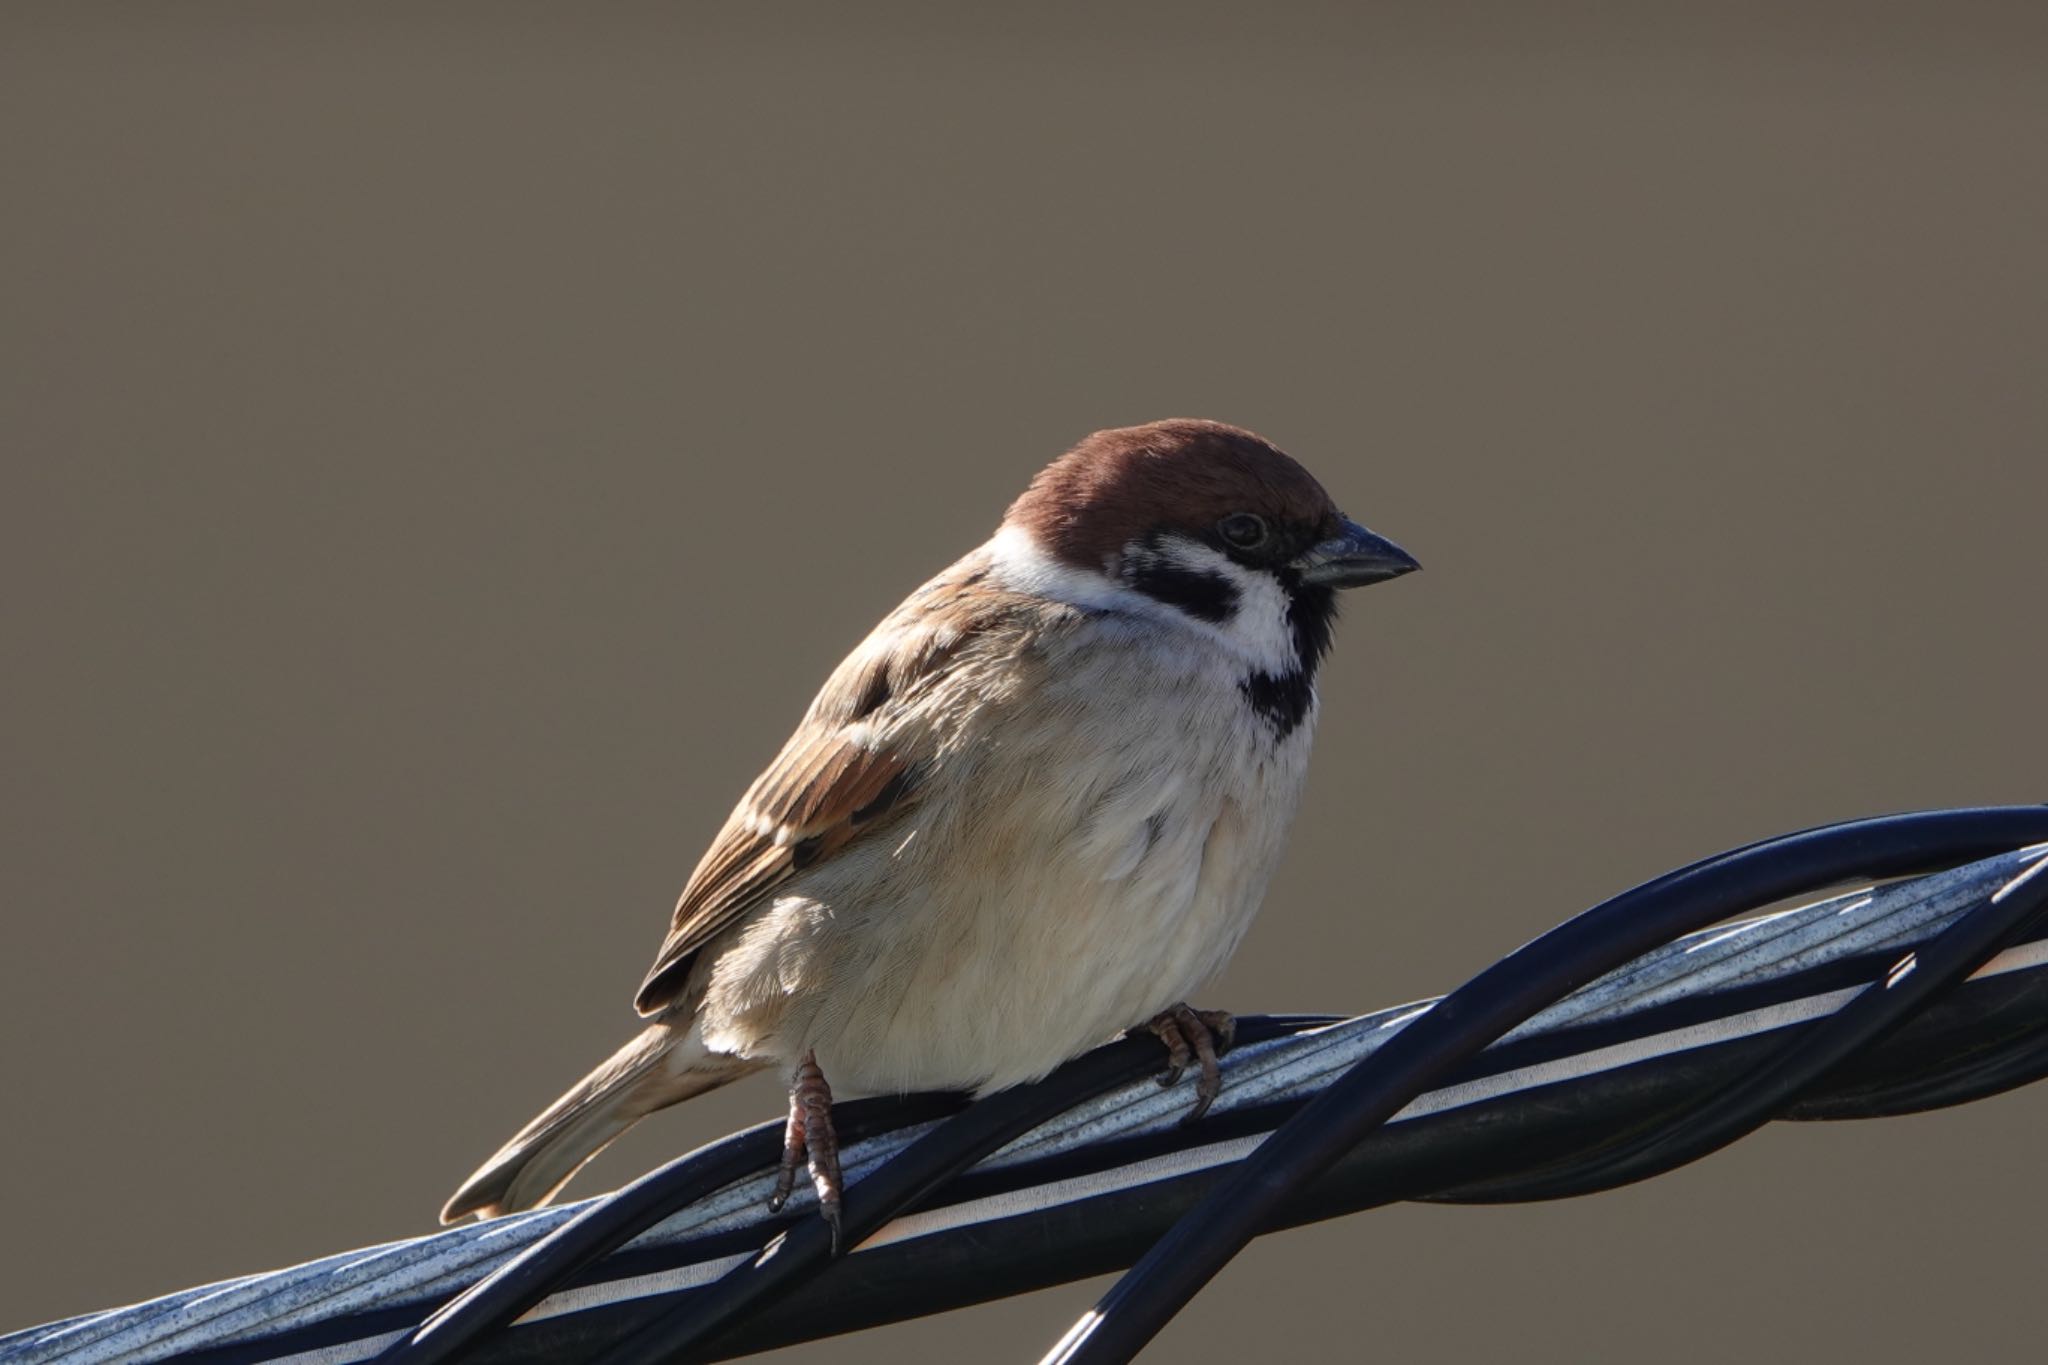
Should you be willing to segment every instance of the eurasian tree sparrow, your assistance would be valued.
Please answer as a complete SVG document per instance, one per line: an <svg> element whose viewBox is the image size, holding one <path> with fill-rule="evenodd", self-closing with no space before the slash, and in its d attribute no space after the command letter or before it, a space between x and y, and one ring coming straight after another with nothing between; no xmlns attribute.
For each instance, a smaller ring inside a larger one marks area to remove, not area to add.
<svg viewBox="0 0 2048 1365"><path fill-rule="evenodd" d="M1095 433L1038 474L991 539L914 592L834 671L786 746L740 801L683 890L668 936L635 999L646 1028L521 1131L455 1192L440 1216L497 1215L544 1203L594 1154L644 1115L772 1065L790 1078L791 1107L778 1207L806 1155L823 1214L836 1225L841 1191L829 1091L997 1090L1038 1077L1124 1030L1147 1025L1168 1044L1172 1076L1199 1062L1198 1115L1218 1088L1214 1051L1228 1044L1228 1016L1190 1010L1183 999L1227 962L1259 905L1298 803L1317 713L1316 670L1329 642L1338 588L1381 582L1419 567L1403 550L1343 517L1311 474L1259 436L1217 422L1175 420Z"/></svg>

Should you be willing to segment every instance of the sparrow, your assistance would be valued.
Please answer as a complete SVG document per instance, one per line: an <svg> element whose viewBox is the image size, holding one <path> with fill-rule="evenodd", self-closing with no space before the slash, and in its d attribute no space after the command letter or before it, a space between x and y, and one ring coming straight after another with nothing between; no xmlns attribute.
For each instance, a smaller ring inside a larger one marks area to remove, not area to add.
<svg viewBox="0 0 2048 1365"><path fill-rule="evenodd" d="M1316 478L1261 436L1219 422L1181 419L1093 433L1034 477L990 539L912 593L831 674L788 742L742 798L691 875L635 1003L645 1028L505 1144L450 1198L440 1217L493 1216L546 1203L586 1161L643 1116L767 1067L783 1072L791 1100L773 1207L782 1207L803 1164L836 1237L843 1192L831 1117L832 1093L990 1092L1031 1080L1122 1032L1149 1028L1167 1045L1166 1084L1199 1065L1193 1119L1214 1099L1231 1020L1184 1002L1230 958L1260 904L1298 805L1318 711L1316 671L1330 644L1339 590L1389 580L1420 567L1407 552L1342 515Z"/></svg>

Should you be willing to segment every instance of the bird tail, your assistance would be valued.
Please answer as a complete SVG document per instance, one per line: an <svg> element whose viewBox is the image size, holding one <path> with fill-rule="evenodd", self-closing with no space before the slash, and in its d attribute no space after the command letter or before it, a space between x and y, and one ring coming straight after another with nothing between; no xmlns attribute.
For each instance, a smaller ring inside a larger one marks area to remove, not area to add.
<svg viewBox="0 0 2048 1365"><path fill-rule="evenodd" d="M445 1225L472 1213L488 1218L546 1204L585 1163L640 1119L654 1111L733 1081L762 1064L708 1052L696 1028L656 1021L631 1040L521 1130L461 1185L439 1214Z"/></svg>

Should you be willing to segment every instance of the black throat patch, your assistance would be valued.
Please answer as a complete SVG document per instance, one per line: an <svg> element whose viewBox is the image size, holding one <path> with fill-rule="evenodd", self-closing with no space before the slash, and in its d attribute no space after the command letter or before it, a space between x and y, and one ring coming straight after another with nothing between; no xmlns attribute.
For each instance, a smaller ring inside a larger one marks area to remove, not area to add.
<svg viewBox="0 0 2048 1365"><path fill-rule="evenodd" d="M1282 574L1289 600L1288 618L1296 652L1292 668L1277 674L1261 670L1248 674L1239 684L1248 704L1273 728L1276 739L1284 739L1302 724L1315 700L1315 675L1328 648L1336 614L1336 595L1332 588L1304 584L1290 572Z"/></svg>

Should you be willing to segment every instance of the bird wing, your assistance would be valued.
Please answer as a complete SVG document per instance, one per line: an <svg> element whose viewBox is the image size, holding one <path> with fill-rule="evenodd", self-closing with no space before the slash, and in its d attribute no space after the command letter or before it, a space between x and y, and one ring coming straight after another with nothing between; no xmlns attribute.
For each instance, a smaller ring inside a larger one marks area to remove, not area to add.
<svg viewBox="0 0 2048 1365"><path fill-rule="evenodd" d="M1021 633L1001 627L1019 616L1017 596L975 589L976 576L953 582L944 612L922 603L968 565L965 561L914 595L834 671L789 742L743 797L700 861L678 901L667 937L634 1002L642 1014L653 1014L677 1001L697 950L771 896L788 878L893 823L916 804L933 769L966 728L977 705L995 698L987 678Z"/></svg>

